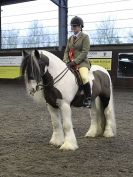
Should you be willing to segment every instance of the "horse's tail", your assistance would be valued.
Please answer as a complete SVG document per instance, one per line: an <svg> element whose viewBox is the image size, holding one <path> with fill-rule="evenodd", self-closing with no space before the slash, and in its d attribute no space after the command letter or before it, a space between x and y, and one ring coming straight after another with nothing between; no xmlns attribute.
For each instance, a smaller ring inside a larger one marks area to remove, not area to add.
<svg viewBox="0 0 133 177"><path fill-rule="evenodd" d="M107 107L105 111L106 111L105 114L108 115L108 116L110 120L109 123L110 121L110 125L112 128L113 136L117 135L116 134L116 127L115 112L114 105L113 90L113 85L110 77L110 99Z"/></svg>
<svg viewBox="0 0 133 177"><path fill-rule="evenodd" d="M113 91L113 86L111 78L110 79L110 101L111 107L115 118L114 104Z"/></svg>

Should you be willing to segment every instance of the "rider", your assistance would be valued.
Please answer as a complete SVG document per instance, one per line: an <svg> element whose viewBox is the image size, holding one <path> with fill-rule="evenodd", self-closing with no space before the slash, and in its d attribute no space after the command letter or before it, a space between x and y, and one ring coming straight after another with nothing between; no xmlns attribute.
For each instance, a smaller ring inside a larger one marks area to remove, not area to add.
<svg viewBox="0 0 133 177"><path fill-rule="evenodd" d="M71 19L70 26L71 24L71 29L73 32L73 34L68 40L64 55L64 57L63 61L68 64L66 65L69 67L77 67L79 68L79 72L81 76L83 83L83 85L85 96L86 97L83 102L83 106L91 108L91 90L89 80L89 75L90 63L88 58L87 55L90 48L90 43L88 35L83 33L82 30L83 26L84 28L84 23L82 19L80 17L76 16L75 17Z"/></svg>

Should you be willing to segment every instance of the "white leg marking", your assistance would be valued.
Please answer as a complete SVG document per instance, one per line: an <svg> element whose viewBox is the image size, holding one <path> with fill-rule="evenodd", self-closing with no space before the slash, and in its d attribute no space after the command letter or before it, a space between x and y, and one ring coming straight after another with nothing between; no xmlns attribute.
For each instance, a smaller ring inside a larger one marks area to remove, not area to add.
<svg viewBox="0 0 133 177"><path fill-rule="evenodd" d="M97 97L95 101L95 102L92 103L92 107L90 111L91 119L91 124L89 129L85 136L88 137L95 137L100 135L103 134L103 129L104 125L102 124L104 124L103 120L104 122L103 114L103 110L101 106L101 103L99 97Z"/></svg>
<svg viewBox="0 0 133 177"><path fill-rule="evenodd" d="M67 150L76 150L78 147L76 138L74 133L71 117L71 109L69 104L63 101L62 100L61 107L61 112L63 120L63 126L65 137L64 143L60 148L60 149Z"/></svg>
<svg viewBox="0 0 133 177"><path fill-rule="evenodd" d="M60 110L52 107L53 106L48 105L47 107L49 112L51 116L51 118L53 129L53 133L51 138L50 143L51 144L58 146L61 146L64 142L64 134L62 126L61 119Z"/></svg>

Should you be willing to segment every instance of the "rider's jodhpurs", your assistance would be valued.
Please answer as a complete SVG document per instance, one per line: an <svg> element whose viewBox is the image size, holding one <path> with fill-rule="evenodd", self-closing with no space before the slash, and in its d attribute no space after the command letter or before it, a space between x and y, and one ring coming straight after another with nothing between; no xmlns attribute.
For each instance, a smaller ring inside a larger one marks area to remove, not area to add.
<svg viewBox="0 0 133 177"><path fill-rule="evenodd" d="M79 72L83 82L83 84L85 84L89 82L89 78L88 74L89 76L89 71L87 67L81 67L80 69L79 67Z"/></svg>

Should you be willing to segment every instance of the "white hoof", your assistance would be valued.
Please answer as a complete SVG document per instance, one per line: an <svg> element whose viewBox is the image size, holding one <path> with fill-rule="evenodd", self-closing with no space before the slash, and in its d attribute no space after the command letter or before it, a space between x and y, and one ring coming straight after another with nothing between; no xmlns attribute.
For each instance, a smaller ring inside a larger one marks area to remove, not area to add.
<svg viewBox="0 0 133 177"><path fill-rule="evenodd" d="M86 133L85 137L95 137L99 136L103 134L103 131L101 130L97 131L96 129L92 129L90 130Z"/></svg>
<svg viewBox="0 0 133 177"><path fill-rule="evenodd" d="M61 146L64 142L63 141L51 139L49 143L53 145L59 147L57 146Z"/></svg>
<svg viewBox="0 0 133 177"><path fill-rule="evenodd" d="M85 137L96 137L97 136L96 133L97 132L89 131L85 134Z"/></svg>
<svg viewBox="0 0 133 177"><path fill-rule="evenodd" d="M65 141L64 144L59 148L62 150L74 150L78 149L78 147L77 143L75 144L70 143L69 141Z"/></svg>
<svg viewBox="0 0 133 177"><path fill-rule="evenodd" d="M117 134L115 133L111 130L105 130L104 134L103 135L103 136L108 138L109 137L113 137Z"/></svg>
<svg viewBox="0 0 133 177"><path fill-rule="evenodd" d="M51 139L49 143L56 146L61 146L64 142L64 137L58 134L53 134Z"/></svg>

